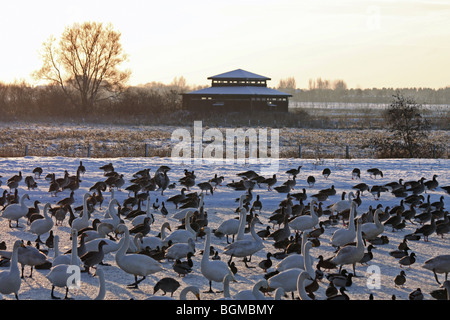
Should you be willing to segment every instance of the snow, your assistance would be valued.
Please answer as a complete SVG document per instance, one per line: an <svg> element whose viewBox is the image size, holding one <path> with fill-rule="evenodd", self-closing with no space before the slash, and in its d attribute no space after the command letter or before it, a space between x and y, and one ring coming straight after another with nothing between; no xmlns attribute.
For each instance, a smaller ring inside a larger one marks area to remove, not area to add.
<svg viewBox="0 0 450 320"><path fill-rule="evenodd" d="M208 215L209 227L216 228L223 220L238 216L235 210L239 204L234 201L245 191L235 191L225 185L233 180L238 181L237 173L249 170L259 171L259 164L176 164L169 158L113 158L20 157L0 159L0 172L3 190L8 190L5 180L21 171L24 177L31 175L34 168L40 166L44 171L42 178L37 181L38 187L28 191L22 179L19 188L19 196L27 192L31 199L25 203L31 207L35 200L40 200L42 209L46 202L53 204L69 195L69 191L65 191L52 198L48 191L48 182L42 179L48 173L55 173L57 178L63 176L65 170L74 175L81 159L87 171L82 180L80 187L75 193L75 206L81 205L83 195L95 182L105 180L100 166L112 162L117 172L124 174L126 183L121 190L115 192L115 197L121 202L128 197L128 192L123 189L129 185L134 173L145 168L150 168L153 174L160 165L167 165L172 168L168 173L170 180L177 183L176 189L165 191L163 196L159 191L150 192L152 204L158 197L160 203L181 191L178 181L184 174L184 169L194 170L197 177L196 183L207 181L216 175L225 177L224 185L218 187L214 194L205 196L205 209ZM294 192L298 192L305 188L309 196L306 203L311 200L310 196L322 189L335 185L337 194L324 201L324 207L340 200L341 193L353 191L352 186L360 182L366 182L369 186L383 184L400 179L406 180L431 179L435 173L441 186L450 185L450 159L329 159L323 160L281 159L277 175L277 186L288 180L287 170L302 165ZM360 277L353 278L353 285L347 288L351 299L367 299L371 292L376 299L390 300L393 294L400 300L407 299L410 292L420 287L426 299L433 299L428 293L440 287L435 280L432 272L421 267L426 260L438 255L450 254L449 234L442 238L433 233L427 243L423 239L408 242L411 251L416 253L417 261L410 267L400 267L398 260L388 254L395 249L405 235L414 232L418 226L407 222L405 229L393 232L388 226L382 234L389 237L389 244L377 245L373 251L374 257L367 266L358 264L356 271ZM164 271L150 275L139 285L139 289L130 289L126 286L134 281L134 277L121 270L115 263L114 252L107 254L105 260L111 266L98 266L104 271L107 291L105 300L142 300L152 295L154 284L163 277L172 277L182 284L173 297L177 299L181 290L187 285L195 285L200 288L202 301L223 297L221 293L210 294L202 292L208 290L208 282L200 272L201 251L205 240L199 237L195 242L196 252L193 258L194 263L193 272L181 279L172 269L172 262L161 260ZM264 248L253 256L250 265L256 268L246 268L241 258L234 258L238 271L230 285L231 294L235 296L239 291L249 289L265 275L257 265L270 252L280 251L273 247L273 240L264 240ZM51 283L44 277L50 270L33 270L33 278L24 277L19 294L20 300L50 300ZM286 195L255 186L253 194L261 197L263 208L259 217L261 222L256 227L258 232L270 224L268 219ZM34 240L36 236L31 233L24 217L19 222L20 228L9 228L7 219L0 218L0 241L5 241L10 250L15 239ZM68 295L78 300L94 299L98 291L98 279L85 273L81 273L81 288L70 290ZM358 216L379 204L392 207L401 201L388 192L381 193L381 199L376 201L370 193L364 193L361 206L357 208ZM320 256L331 257L335 249L330 244L330 238L334 231L344 226L340 223L333 227L326 228L320 239L320 246L311 249L312 258ZM168 221L174 231L180 222L172 217L178 211L173 204L167 203L169 214L165 217L154 211L155 221L151 227L150 235L157 235L163 222ZM60 236L60 250L63 252L71 248L70 229L66 218L62 226L53 226L54 234ZM450 206L450 198L442 188L422 194L431 197L431 203L444 196L445 208ZM224 262L229 258L222 253L226 243L226 238L212 237L211 244L219 253ZM110 192L104 192L105 200L101 209L97 206L92 218L103 218L110 198ZM402 269L406 272L406 284L402 287L395 287L393 279ZM326 299L325 290L329 282L324 278L315 294L317 299ZM372 178L365 170L377 167L384 173L383 177ZM352 180L351 171L356 167L361 169L361 180ZM316 184L310 188L305 181L308 175L316 176ZM327 166L332 172L328 180L322 177L321 172ZM213 283L213 289L222 290L222 283ZM56 295L64 296L64 289L55 289ZM50 248L47 259L52 260L54 251ZM267 272L273 271L278 260L272 258L274 264ZM14 299L14 295L4 295L3 299ZM379 278L374 277L373 270L379 271ZM30 269L26 266L24 275L29 275ZM198 187L193 187L191 191L201 192ZM41 238L45 240L49 234L44 234ZM351 272L351 266L344 267ZM320 220L329 218L323 215ZM132 223L126 219L128 226ZM0 271L8 269L0 267Z"/></svg>

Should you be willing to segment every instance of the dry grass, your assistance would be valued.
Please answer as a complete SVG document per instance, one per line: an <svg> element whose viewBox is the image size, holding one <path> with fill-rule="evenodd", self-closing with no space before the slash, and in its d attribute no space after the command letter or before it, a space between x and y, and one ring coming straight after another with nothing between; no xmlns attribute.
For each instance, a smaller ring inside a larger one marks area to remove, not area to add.
<svg viewBox="0 0 450 320"><path fill-rule="evenodd" d="M26 151L28 156L103 157L139 157L150 156L169 157L174 144L171 140L172 131L181 127L169 126L128 126L116 125L112 126L92 125L79 125L62 123L58 124L44 124L17 123L13 124L0 125L0 157L15 157L24 156ZM301 157L313 159L334 158L346 158L348 149L348 156L352 158L376 158L377 156L369 141L375 136L382 136L387 134L384 130L355 129L341 130L290 128L279 128L280 158L296 158L300 157L299 146L301 146ZM450 143L450 131L436 130L431 132L430 139L437 144L448 146L444 156L448 159L448 147ZM217 128L225 135L226 127ZM267 128L269 141L272 128ZM192 125L185 128L192 132ZM203 131L209 128L204 126ZM247 130L248 126L241 129Z"/></svg>

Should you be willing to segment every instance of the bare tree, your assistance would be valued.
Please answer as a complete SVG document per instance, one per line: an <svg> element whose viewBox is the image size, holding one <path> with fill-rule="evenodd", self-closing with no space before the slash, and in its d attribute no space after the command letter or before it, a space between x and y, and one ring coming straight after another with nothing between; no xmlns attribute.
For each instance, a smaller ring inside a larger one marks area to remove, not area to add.
<svg viewBox="0 0 450 320"><path fill-rule="evenodd" d="M122 90L130 75L130 71L123 71L118 68L127 58L120 42L121 33L114 30L111 24L104 25L96 22L86 22L66 27L58 43L52 35L47 42L44 42L41 55L43 63L42 68L32 74L36 79L59 85L73 104L80 107L83 112L87 112L97 101L108 98Z"/></svg>

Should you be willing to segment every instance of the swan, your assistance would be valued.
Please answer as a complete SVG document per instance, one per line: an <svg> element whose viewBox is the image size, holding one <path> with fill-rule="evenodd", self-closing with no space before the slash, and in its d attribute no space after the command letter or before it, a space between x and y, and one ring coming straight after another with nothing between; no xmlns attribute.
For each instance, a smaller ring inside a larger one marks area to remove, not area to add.
<svg viewBox="0 0 450 320"><path fill-rule="evenodd" d="M302 241L302 254L294 253L287 256L275 266L275 271L281 272L289 269L296 268L302 269L307 271L311 274L314 274L314 271L312 267L312 258L310 254L310 250L312 247L312 242L303 240Z"/></svg>
<svg viewBox="0 0 450 320"><path fill-rule="evenodd" d="M300 268L292 268L283 271L273 276L268 279L268 287L274 289L278 289L276 288L282 287L285 292L293 292L297 290L297 280L299 276L304 270Z"/></svg>
<svg viewBox="0 0 450 320"><path fill-rule="evenodd" d="M14 242L10 265L10 269L6 271L0 272L0 294L9 294L14 293L16 299L19 300L18 294L21 284L21 279L20 272L18 266L18 249L21 247L22 243L19 239Z"/></svg>
<svg viewBox="0 0 450 320"><path fill-rule="evenodd" d="M31 272L29 277L32 278L33 267L45 263L47 260L47 256L39 251L37 248L30 246L25 246L22 242L22 245L18 249L18 261L21 265L21 272L22 270L21 278L24 278L24 269L27 265L31 267ZM1 250L0 252L0 256L4 257L10 260L12 259L13 252L9 251Z"/></svg>
<svg viewBox="0 0 450 320"><path fill-rule="evenodd" d="M166 247L168 243L170 241L172 241L173 245L175 243L187 243L188 239L190 238L195 239L196 233L192 228L191 225L191 218L193 214L193 213L192 209L186 213L185 218L185 229L180 229L173 232L163 240L163 243Z"/></svg>
<svg viewBox="0 0 450 320"><path fill-rule="evenodd" d="M133 219L131 223L134 226L136 226L143 223L145 218L147 217L150 218L150 224L151 224L155 221L154 218L154 217L151 211L150 200L150 196L148 196L147 201L146 214L142 214L137 216L134 218Z"/></svg>
<svg viewBox="0 0 450 320"><path fill-rule="evenodd" d="M138 254L127 254L126 252L129 247L130 241L130 236L128 228L124 224L120 224L117 230L121 233L124 233L124 237L120 241L120 246L119 250L115 253L115 260L118 266L124 271L129 274L133 274L135 278L135 282L129 285L129 287L138 288L138 284L144 280L147 275L163 271L163 269L158 261L146 255ZM138 276L143 277L138 281Z"/></svg>
<svg viewBox="0 0 450 320"><path fill-rule="evenodd" d="M104 244L102 249L103 249L104 254L107 254L112 252L116 252L119 248L120 246L118 241L115 241L110 239L100 238L96 238L85 243L85 247L87 252L92 251L97 251L98 245L101 241L103 241L107 244Z"/></svg>
<svg viewBox="0 0 450 320"><path fill-rule="evenodd" d="M380 222L379 218L379 214L383 214L383 209L382 211L380 208L375 211L373 219L375 221L372 223L365 223L361 225L362 234L364 239L370 240L374 239L382 233L384 232L384 225Z"/></svg>
<svg viewBox="0 0 450 320"><path fill-rule="evenodd" d="M356 276L355 268L356 264L363 258L364 254L364 245L362 237L361 223L361 219L358 219L357 226L357 237L356 246L346 246L340 249L336 254L330 261L336 265L340 266L340 272L343 265L348 264L353 264L353 275Z"/></svg>
<svg viewBox="0 0 450 320"><path fill-rule="evenodd" d="M223 221L219 226L214 232L215 236L220 237L221 237L226 234L227 240L227 244L230 244L228 237L230 235L234 236L233 237L233 243L235 239L235 237L239 232L239 238L242 238L242 236L245 232L246 216L246 209L241 209L239 215L239 219L234 218Z"/></svg>
<svg viewBox="0 0 450 320"><path fill-rule="evenodd" d="M108 223L103 222L99 223L95 230L87 230L82 232L86 235L84 240L87 242L99 238L106 238L106 236L110 233L114 231L114 229L113 225L109 223Z"/></svg>
<svg viewBox="0 0 450 320"><path fill-rule="evenodd" d="M193 286L187 286L180 291L179 301L180 300L187 300L187 294L190 293L194 294L198 301L199 299L200 301L200 292L198 287L191 285ZM172 297L166 296L157 296L153 295L153 296L148 297L147 300L177 300Z"/></svg>
<svg viewBox="0 0 450 320"><path fill-rule="evenodd" d="M77 230L78 231L84 228L90 227L89 226L89 218L87 200L90 196L90 194L89 193L85 193L83 199L83 210L81 216L74 219L71 226L72 228Z"/></svg>
<svg viewBox="0 0 450 320"><path fill-rule="evenodd" d="M350 210L349 223L347 229L339 229L334 232L330 240L331 241L331 245L335 247L340 247L344 246L344 245L354 241L356 236L356 232L354 223L354 219L356 208L356 203L352 203Z"/></svg>
<svg viewBox="0 0 450 320"><path fill-rule="evenodd" d="M201 272L205 278L209 281L209 293L213 293L212 286L212 281L217 282L223 282L225 275L230 274L234 278L232 273L228 266L224 261L218 260L209 260L209 255L206 253L210 252L211 233L211 229L209 227L205 227L204 230L205 234L204 253L201 260Z"/></svg>
<svg viewBox="0 0 450 320"><path fill-rule="evenodd" d="M29 196L28 194L24 194L20 199L20 203L19 204L15 203L9 205L3 210L2 217L9 220L9 227L12 228L11 221L14 220L16 221L16 227L18 227L18 221L20 218L25 216L28 212L28 208L25 203L25 200L30 200Z"/></svg>
<svg viewBox="0 0 450 320"><path fill-rule="evenodd" d="M166 258L174 260L179 259L185 258L189 252L194 253L195 253L195 243L193 239L189 238L187 243L176 243L167 248L166 253Z"/></svg>
<svg viewBox="0 0 450 320"><path fill-rule="evenodd" d="M117 199L112 198L109 203L107 211L107 216L108 214L109 218L105 218L100 222L103 223L107 223L112 225L114 229L114 231L121 222L118 211L114 207L115 205L119 205L119 203Z"/></svg>
<svg viewBox="0 0 450 320"><path fill-rule="evenodd" d="M303 271L301 271L297 279L297 290L300 300L312 300L310 296L307 293L305 289L305 281L308 280L313 280L308 273L309 272Z"/></svg>
<svg viewBox="0 0 450 320"><path fill-rule="evenodd" d="M243 290L239 292L235 295L233 296L234 300L265 300L265 298L263 294L260 290L261 287L267 288L268 284L267 280L261 280L257 282L256 282L251 290Z"/></svg>
<svg viewBox="0 0 450 320"><path fill-rule="evenodd" d="M435 278L438 284L440 284L439 279L438 281L437 273L444 273L445 275L445 280L447 280L448 276L449 271L450 273L450 255L439 255L427 260L426 260L422 266L424 268L428 270L433 271Z"/></svg>
<svg viewBox="0 0 450 320"><path fill-rule="evenodd" d="M97 268L95 274L95 276L97 276L99 280L99 290L97 296L93 299L96 300L104 300L106 293L105 277L104 274L103 270L99 268Z"/></svg>
<svg viewBox="0 0 450 320"><path fill-rule="evenodd" d="M223 253L227 255L231 256L230 263L233 256L238 257L245 257L250 256L250 260L253 254L259 251L264 248L263 241L257 234L255 230L255 225L258 220L255 216L252 221L250 227L251 234L254 239L248 239L238 240L226 246Z"/></svg>
<svg viewBox="0 0 450 320"><path fill-rule="evenodd" d="M332 213L336 212L339 213L345 210L347 210L351 208L351 205L355 196L353 192L349 192L348 196L348 200L340 200L333 204L328 206L327 208L331 210Z"/></svg>
<svg viewBox="0 0 450 320"><path fill-rule="evenodd" d="M290 228L294 229L298 232L302 232L313 228L319 223L319 219L314 209L314 204L316 203L313 199L310 203L310 215L301 215L291 220L289 223Z"/></svg>
<svg viewBox="0 0 450 320"><path fill-rule="evenodd" d="M233 277L231 274L227 274L224 276L223 283L223 297L216 299L217 300L233 300L230 293L230 283L232 279L233 281Z"/></svg>
<svg viewBox="0 0 450 320"><path fill-rule="evenodd" d="M48 210L50 207L50 203L46 203L43 210L44 219L39 219L32 222L30 226L30 232L31 232L37 235L37 239L34 241L42 243L41 239L40 241L40 236L50 231L54 225L53 219L48 215Z"/></svg>
<svg viewBox="0 0 450 320"><path fill-rule="evenodd" d="M59 241L60 239L58 235L55 236L55 254L54 258L52 262L52 267L63 264L66 265L72 264L73 265L81 266L83 264L82 263L77 254L73 254L73 253L77 253L77 230L73 229L71 231L72 242L72 246L71 253L69 254L59 255Z"/></svg>
<svg viewBox="0 0 450 320"><path fill-rule="evenodd" d="M136 235L138 237L140 248L145 248L156 249L157 247L162 248L164 243L162 242L165 240L166 236L165 229L167 229L171 232L171 228L169 222L164 222L161 226L160 237L158 236L147 236L143 237L141 233Z"/></svg>

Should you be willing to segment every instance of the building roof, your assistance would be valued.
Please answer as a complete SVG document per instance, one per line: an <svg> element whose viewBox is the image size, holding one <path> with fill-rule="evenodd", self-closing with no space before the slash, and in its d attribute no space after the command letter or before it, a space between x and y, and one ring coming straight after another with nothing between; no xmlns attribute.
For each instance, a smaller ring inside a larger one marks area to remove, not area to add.
<svg viewBox="0 0 450 320"><path fill-rule="evenodd" d="M191 92L187 93L189 95L244 95L249 96L254 95L254 96L258 95L265 96L278 96L289 97L293 95L273 89L267 87L255 86L225 86L223 87L219 86L216 87L210 87Z"/></svg>
<svg viewBox="0 0 450 320"><path fill-rule="evenodd" d="M253 73L241 69L237 69L235 70L206 78L215 80L220 79L231 79L252 80L271 80L270 78Z"/></svg>

